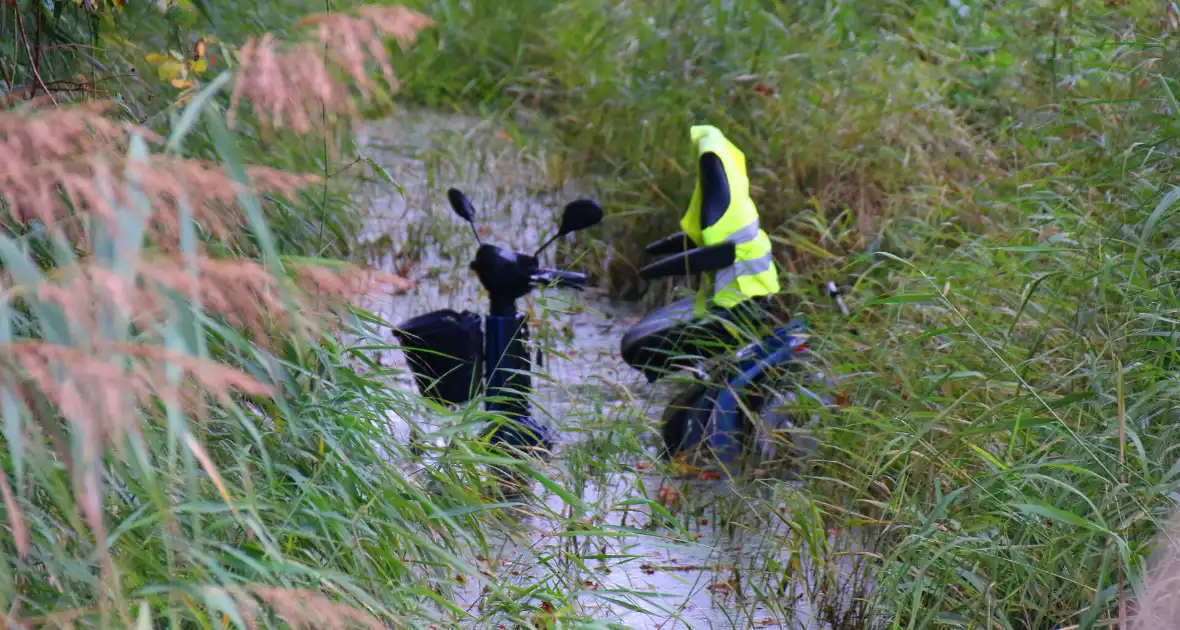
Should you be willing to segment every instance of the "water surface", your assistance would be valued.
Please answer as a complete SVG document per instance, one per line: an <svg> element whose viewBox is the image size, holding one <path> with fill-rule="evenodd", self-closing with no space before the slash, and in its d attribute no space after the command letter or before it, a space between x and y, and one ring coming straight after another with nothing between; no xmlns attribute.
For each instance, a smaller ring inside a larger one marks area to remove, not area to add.
<svg viewBox="0 0 1180 630"><path fill-rule="evenodd" d="M580 536L569 531L570 506L558 495L536 490L544 502L516 512L493 556L472 558L502 586L580 593L581 611L626 627L640 629L811 627L812 612L798 580L790 579L789 567L798 565L799 545L793 541L781 506L790 500L790 486L736 487L712 479L659 477L648 463L655 451L651 446L620 467L615 453L610 443L653 442L651 430L672 385L652 386L619 359L618 344L623 332L643 314L633 305L617 303L592 288L584 292L550 291L521 302L534 322L533 339L548 350L534 380L536 415L559 429L560 443L552 467L553 479L590 507L582 517L590 528L613 530L612 536ZM369 240L381 245L374 262L417 281L417 289L406 296L372 296L372 308L392 323L442 307L483 313L485 296L467 265L477 246L470 230L451 212L444 193L452 185L466 192L476 208L479 233L487 241L529 252L555 229L562 204L581 195L594 196L576 183L552 178L551 155L540 142L521 147L492 123L471 118L418 112L370 127L366 154L385 169L401 189L385 183L358 191L370 208ZM498 627L503 621L484 613L490 606L486 575L475 575L455 596L466 614L451 621L465 627ZM649 527L654 509L649 500L672 512L688 539L662 527ZM401 352L389 351L381 358L384 365L405 366ZM395 432L408 439L406 419L395 419ZM577 235L566 245L577 252ZM408 373L400 383L413 387ZM429 425L430 417L412 419Z"/></svg>

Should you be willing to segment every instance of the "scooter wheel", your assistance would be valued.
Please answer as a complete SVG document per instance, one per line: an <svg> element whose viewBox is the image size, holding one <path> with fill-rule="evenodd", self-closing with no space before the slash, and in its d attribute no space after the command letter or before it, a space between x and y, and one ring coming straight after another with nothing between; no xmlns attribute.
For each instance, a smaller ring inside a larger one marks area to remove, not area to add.
<svg viewBox="0 0 1180 630"><path fill-rule="evenodd" d="M701 400L706 391L706 385L699 383L695 383L688 386L670 400L664 410L661 425L661 435L664 446L662 457L670 460L694 445L688 443L691 433L691 423L696 422L699 426L698 435L703 432L703 418L707 418L707 410L699 409L706 406Z"/></svg>

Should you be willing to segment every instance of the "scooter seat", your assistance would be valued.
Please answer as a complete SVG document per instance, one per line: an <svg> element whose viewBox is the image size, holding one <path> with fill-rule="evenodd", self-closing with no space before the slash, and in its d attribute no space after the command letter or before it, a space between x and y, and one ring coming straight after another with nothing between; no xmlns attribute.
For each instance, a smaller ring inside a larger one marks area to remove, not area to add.
<svg viewBox="0 0 1180 630"><path fill-rule="evenodd" d="M736 344L749 341L748 333L735 335L734 328L754 331L751 326L764 327L767 314L764 300L752 300L733 309L715 307L702 314L695 313L695 298L691 297L677 301L653 311L626 332L621 341L621 355L627 364L643 373L649 382L654 382L673 368L684 368L702 360L706 360L720 353L733 350Z"/></svg>

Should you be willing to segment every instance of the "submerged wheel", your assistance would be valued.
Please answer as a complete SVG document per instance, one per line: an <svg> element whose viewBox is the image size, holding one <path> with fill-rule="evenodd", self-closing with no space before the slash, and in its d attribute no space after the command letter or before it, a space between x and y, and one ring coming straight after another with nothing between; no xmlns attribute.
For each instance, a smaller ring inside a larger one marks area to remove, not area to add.
<svg viewBox="0 0 1180 630"><path fill-rule="evenodd" d="M816 365L805 359L796 359L790 373L757 384L744 397L745 414L740 414L738 427L740 434L742 467L750 471L759 470L764 474L772 470L792 471L819 449L820 443L808 429L816 423L819 414L809 410L830 406L833 400L822 392L830 390L833 383ZM663 413L661 431L664 446L662 457L670 459L686 453L708 456L707 435L711 429L710 418L721 387L706 381L689 383L670 399ZM709 379L714 383L724 382L723 374L713 370Z"/></svg>
<svg viewBox="0 0 1180 630"><path fill-rule="evenodd" d="M809 429L819 419L817 413L807 414L806 409L827 406L832 403L831 398L815 390L817 386L830 386L832 382L816 370L788 389L771 390L759 407L756 418L748 418L745 427L746 462L752 469L782 468L793 470L798 468L801 463L819 450L820 442Z"/></svg>
<svg viewBox="0 0 1180 630"><path fill-rule="evenodd" d="M702 383L692 383L672 398L664 409L661 425L661 435L664 447L661 456L666 459L672 459L691 446L687 443L692 433L703 434L708 416L708 404L702 400L706 394L707 386ZM695 427L696 431L691 430Z"/></svg>

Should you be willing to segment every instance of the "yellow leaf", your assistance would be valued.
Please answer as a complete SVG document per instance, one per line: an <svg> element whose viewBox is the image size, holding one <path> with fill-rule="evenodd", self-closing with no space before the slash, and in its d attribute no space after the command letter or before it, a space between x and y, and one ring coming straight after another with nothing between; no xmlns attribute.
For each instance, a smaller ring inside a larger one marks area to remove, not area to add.
<svg viewBox="0 0 1180 630"><path fill-rule="evenodd" d="M167 55L156 52L147 54L145 58L147 62L155 64L159 64L165 62L171 58Z"/></svg>
<svg viewBox="0 0 1180 630"><path fill-rule="evenodd" d="M178 77L171 80L171 84L175 87L179 89L187 87L192 85L192 80L185 78Z"/></svg>
<svg viewBox="0 0 1180 630"><path fill-rule="evenodd" d="M207 63L206 59L202 58L193 63L190 69L191 72L196 73L204 73L207 69Z"/></svg>
<svg viewBox="0 0 1180 630"><path fill-rule="evenodd" d="M184 65L178 61L170 60L160 64L157 73L159 79L174 79L180 75L184 70Z"/></svg>

